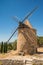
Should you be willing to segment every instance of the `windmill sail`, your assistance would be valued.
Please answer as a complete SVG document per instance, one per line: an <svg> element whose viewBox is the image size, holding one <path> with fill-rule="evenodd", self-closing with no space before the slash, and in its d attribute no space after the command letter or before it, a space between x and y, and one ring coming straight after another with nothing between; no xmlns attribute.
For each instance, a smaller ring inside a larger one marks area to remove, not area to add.
<svg viewBox="0 0 43 65"><path fill-rule="evenodd" d="M34 11L38 8L36 6L30 13L26 15L26 17L22 20L22 24ZM16 32L18 30L19 26L18 26L16 30L14 31L10 37L7 42L11 41L10 40Z"/></svg>

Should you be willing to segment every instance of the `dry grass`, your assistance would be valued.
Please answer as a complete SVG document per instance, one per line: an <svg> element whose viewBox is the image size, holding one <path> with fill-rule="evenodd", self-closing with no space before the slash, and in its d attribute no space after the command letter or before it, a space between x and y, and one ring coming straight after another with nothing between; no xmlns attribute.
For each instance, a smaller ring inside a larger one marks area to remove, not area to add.
<svg viewBox="0 0 43 65"><path fill-rule="evenodd" d="M37 50L40 52L43 52L43 47L39 47Z"/></svg>
<svg viewBox="0 0 43 65"><path fill-rule="evenodd" d="M3 53L2 54L0 53L0 59L5 59L7 58L10 59L10 58L16 58L16 57L19 58L20 56L18 55L18 51L11 50L10 52L7 53ZM43 54L42 55L41 54L34 54L34 55L30 55L28 54L28 55L23 56L23 57L25 57L25 58L34 58L35 57L35 58L43 58ZM41 48L41 51L43 51L43 49ZM39 49L40 50L40 49ZM22 56L21 56L22 57Z"/></svg>
<svg viewBox="0 0 43 65"><path fill-rule="evenodd" d="M13 56L17 55L17 51L15 51L11 50L10 52L6 53L0 53L0 58L9 58L7 57L11 58Z"/></svg>

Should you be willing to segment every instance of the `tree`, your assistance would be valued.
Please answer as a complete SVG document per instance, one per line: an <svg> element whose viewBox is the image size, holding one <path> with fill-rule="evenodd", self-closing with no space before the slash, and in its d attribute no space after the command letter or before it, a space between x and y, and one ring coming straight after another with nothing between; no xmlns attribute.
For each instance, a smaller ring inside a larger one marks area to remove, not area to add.
<svg viewBox="0 0 43 65"><path fill-rule="evenodd" d="M16 39L13 43L13 49L16 50L17 48L17 41Z"/></svg>
<svg viewBox="0 0 43 65"><path fill-rule="evenodd" d="M7 43L8 42L4 43L4 53L7 53L7 46L8 48Z"/></svg>
<svg viewBox="0 0 43 65"><path fill-rule="evenodd" d="M9 43L8 46L8 50L12 50L13 48L12 43Z"/></svg>
<svg viewBox="0 0 43 65"><path fill-rule="evenodd" d="M1 53L3 53L3 49L4 51L3 47L4 48L3 46L3 41L1 44Z"/></svg>

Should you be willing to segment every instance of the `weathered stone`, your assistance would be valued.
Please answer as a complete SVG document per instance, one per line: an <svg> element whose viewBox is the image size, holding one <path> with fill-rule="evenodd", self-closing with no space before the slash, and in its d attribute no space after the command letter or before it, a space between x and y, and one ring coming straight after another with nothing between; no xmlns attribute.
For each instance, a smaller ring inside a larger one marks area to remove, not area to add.
<svg viewBox="0 0 43 65"><path fill-rule="evenodd" d="M32 28L32 27L28 21L26 20L24 24L26 25L18 25L21 26L18 30L18 37L17 44L17 48L18 52L22 52L20 51L25 52L25 54L33 53L31 54L36 53L37 43L37 41L36 30Z"/></svg>

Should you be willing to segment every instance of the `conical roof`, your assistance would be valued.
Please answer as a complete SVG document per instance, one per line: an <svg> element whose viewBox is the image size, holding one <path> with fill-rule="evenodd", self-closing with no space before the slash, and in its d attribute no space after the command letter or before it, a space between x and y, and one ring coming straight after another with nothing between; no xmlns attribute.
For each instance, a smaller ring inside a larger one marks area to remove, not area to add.
<svg viewBox="0 0 43 65"><path fill-rule="evenodd" d="M27 20L23 23L26 25L28 25L28 27L32 28L32 26L28 20Z"/></svg>

